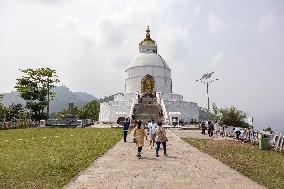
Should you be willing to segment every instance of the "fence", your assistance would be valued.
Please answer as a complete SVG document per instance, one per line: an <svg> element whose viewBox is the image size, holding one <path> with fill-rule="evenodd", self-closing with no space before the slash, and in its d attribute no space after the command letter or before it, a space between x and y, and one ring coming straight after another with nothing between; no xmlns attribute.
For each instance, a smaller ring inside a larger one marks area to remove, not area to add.
<svg viewBox="0 0 284 189"><path fill-rule="evenodd" d="M281 151L284 150L284 134L280 133L276 133L274 134L269 134L268 139L269 137L269 143L272 148L272 149Z"/></svg>
<svg viewBox="0 0 284 189"><path fill-rule="evenodd" d="M248 142L255 144L259 144L258 143L261 137L261 134L267 134L268 136L269 143L271 147L271 149L275 150L284 151L284 133L274 133L272 134L259 132L252 129L243 129L240 134L239 139L243 141ZM236 137L236 135L234 131L232 126L227 126L224 130L223 136L234 137ZM221 128L216 129L219 130L221 130Z"/></svg>

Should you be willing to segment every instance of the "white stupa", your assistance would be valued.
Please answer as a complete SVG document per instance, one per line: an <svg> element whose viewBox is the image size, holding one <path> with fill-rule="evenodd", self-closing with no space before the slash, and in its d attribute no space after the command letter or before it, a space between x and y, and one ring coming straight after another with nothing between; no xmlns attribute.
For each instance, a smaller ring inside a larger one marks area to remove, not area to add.
<svg viewBox="0 0 284 189"><path fill-rule="evenodd" d="M113 101L101 103L99 121L105 123L110 123L117 122L118 119L122 119L125 117L133 117L133 114L141 117L141 119L147 119L158 117L167 123L171 124L174 119L178 121L182 119L187 122L194 120L198 121L199 113L198 107L196 103L183 101L183 96L178 94L173 94L172 87L171 70L165 61L157 52L157 46L155 41L151 40L149 26L146 31L146 36L144 40L139 43L139 54L135 56L126 69L125 91L124 94L116 94ZM156 111L150 109L161 109L159 115L151 115ZM142 98L141 100L143 105L137 99L138 93ZM156 94L156 97L149 97L149 94ZM147 109L149 114L148 118L146 117Z"/></svg>

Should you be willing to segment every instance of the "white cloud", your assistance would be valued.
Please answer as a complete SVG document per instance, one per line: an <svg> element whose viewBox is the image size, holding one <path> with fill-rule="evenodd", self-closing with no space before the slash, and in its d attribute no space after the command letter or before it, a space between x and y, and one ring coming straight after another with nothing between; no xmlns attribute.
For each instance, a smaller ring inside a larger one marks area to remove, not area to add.
<svg viewBox="0 0 284 189"><path fill-rule="evenodd" d="M196 6L194 10L194 14L197 16L199 16L201 7L200 6L199 4L198 6Z"/></svg>
<svg viewBox="0 0 284 189"><path fill-rule="evenodd" d="M278 18L275 11L273 11L268 15L263 16L259 22L258 27L260 31L266 32L270 32L276 28L274 27L277 27L280 23L278 22Z"/></svg>
<svg viewBox="0 0 284 189"><path fill-rule="evenodd" d="M212 62L214 65L219 65L224 63L224 52L220 51L220 53L219 51L213 59Z"/></svg>
<svg viewBox="0 0 284 189"><path fill-rule="evenodd" d="M208 27L210 32L214 33L223 31L225 26L224 21L220 18L215 15L213 11L210 11L209 15L208 16Z"/></svg>

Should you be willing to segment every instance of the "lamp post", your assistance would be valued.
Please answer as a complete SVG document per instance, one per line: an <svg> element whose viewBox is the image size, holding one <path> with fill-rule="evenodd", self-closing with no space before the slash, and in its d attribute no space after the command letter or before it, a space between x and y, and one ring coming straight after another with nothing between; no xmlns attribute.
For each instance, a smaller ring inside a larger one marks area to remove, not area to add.
<svg viewBox="0 0 284 189"><path fill-rule="evenodd" d="M212 73L207 73L202 76L199 80L195 80L198 82L202 82L200 83L206 84L207 94L207 109L209 113L210 110L209 95L209 84L220 79L216 78L217 79L210 79L214 72L210 72Z"/></svg>

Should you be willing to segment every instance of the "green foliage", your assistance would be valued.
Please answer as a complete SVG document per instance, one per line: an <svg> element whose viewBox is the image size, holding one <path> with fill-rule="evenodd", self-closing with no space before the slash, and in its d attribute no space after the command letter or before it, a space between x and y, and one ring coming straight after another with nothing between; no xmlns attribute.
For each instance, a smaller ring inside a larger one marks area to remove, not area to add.
<svg viewBox="0 0 284 189"><path fill-rule="evenodd" d="M79 109L78 114L77 114L80 119L91 119L95 121L97 121L99 117L100 108L100 104L95 100L94 100L90 102L85 105Z"/></svg>
<svg viewBox="0 0 284 189"><path fill-rule="evenodd" d="M14 118L18 119L20 118L20 114L24 112L24 109L22 104L15 104L13 103L7 107L5 111L6 111L6 115L5 117L7 121L10 121L14 119Z"/></svg>
<svg viewBox="0 0 284 189"><path fill-rule="evenodd" d="M199 107L199 120L208 120L210 116L207 110L201 107Z"/></svg>
<svg viewBox="0 0 284 189"><path fill-rule="evenodd" d="M265 151L259 150L257 145L253 145L245 143L241 143L234 141L214 140L192 139L188 139L190 138L184 140L201 151L210 155L224 163L235 169L244 175L257 182L267 187L267 188L276 189L284 188L284 153L280 153L276 151Z"/></svg>
<svg viewBox="0 0 284 189"><path fill-rule="evenodd" d="M246 128L251 127L250 125L243 121L247 116L248 115L244 112L239 110L235 107L234 106L222 108L218 108L213 102L213 112L211 112L211 116L210 119L216 120L223 124L236 127L241 127Z"/></svg>
<svg viewBox="0 0 284 189"><path fill-rule="evenodd" d="M263 129L263 131L272 132L272 128L270 127Z"/></svg>
<svg viewBox="0 0 284 189"><path fill-rule="evenodd" d="M4 105L2 103L3 96L4 95L0 94L0 121L2 122L4 119L6 114Z"/></svg>
<svg viewBox="0 0 284 189"><path fill-rule="evenodd" d="M17 189L30 189L51 188L49 189L61 188L79 173L84 170L95 160L102 155L122 138L121 129L100 129L94 128L84 129L80 128L68 129L52 128L37 129L22 129L4 130L0 131L0 152L1 156L0 161L0 188L6 189L10 188Z"/></svg>
<svg viewBox="0 0 284 189"><path fill-rule="evenodd" d="M92 101L91 101L85 105L81 107L77 108L79 107L74 106L74 114L80 119L91 119L95 121L97 121L99 117L100 107L100 105L98 101L94 100ZM64 109L61 111L56 113L52 113L50 117L53 118L58 118L60 119L64 117L68 114L68 109Z"/></svg>
<svg viewBox="0 0 284 189"><path fill-rule="evenodd" d="M6 107L1 103L3 96L4 95L0 95L0 121L2 122L6 121L10 121L14 119L18 119L20 118L20 114L24 112L24 108L23 108L22 104L15 104L13 103L7 107Z"/></svg>
<svg viewBox="0 0 284 189"><path fill-rule="evenodd" d="M31 118L37 120L43 119L46 118L49 112L49 101L53 99L55 94L49 89L51 89L56 85L53 85L59 82L57 78L56 71L49 68L40 68L38 69L31 69L21 70L25 75L18 79L17 78L17 83L15 87L19 93L22 98L27 101L26 106L27 108L31 110ZM47 106L47 113L44 113L44 110Z"/></svg>

